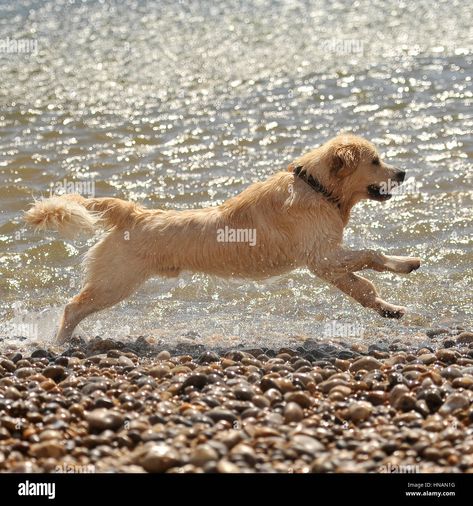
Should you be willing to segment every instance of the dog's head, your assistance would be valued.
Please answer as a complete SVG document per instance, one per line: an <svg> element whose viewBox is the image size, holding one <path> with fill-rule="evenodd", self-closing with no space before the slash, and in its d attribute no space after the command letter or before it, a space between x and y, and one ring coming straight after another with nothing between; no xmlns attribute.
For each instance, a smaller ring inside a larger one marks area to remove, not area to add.
<svg viewBox="0 0 473 506"><path fill-rule="evenodd" d="M304 155L289 166L289 170L303 169L307 175L311 176L327 189L331 194L341 202L351 206L363 199L370 199L380 201L388 200L392 196L390 192L403 182L405 177L405 172L389 165L383 161L372 143L360 137L352 135L341 135L332 139L320 147Z"/></svg>

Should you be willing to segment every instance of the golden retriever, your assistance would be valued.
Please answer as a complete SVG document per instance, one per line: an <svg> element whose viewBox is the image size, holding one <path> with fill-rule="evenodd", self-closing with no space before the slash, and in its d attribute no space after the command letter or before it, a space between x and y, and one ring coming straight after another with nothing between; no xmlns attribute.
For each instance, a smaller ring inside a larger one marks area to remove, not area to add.
<svg viewBox="0 0 473 506"><path fill-rule="evenodd" d="M399 318L406 312L404 307L393 305L382 300L372 282L354 273L363 269L407 273L419 268L421 259L413 257L388 256L372 250L348 250L343 245L343 231L348 222L352 207L363 199L386 200L392 196L386 189L403 182L406 173L390 166L381 160L373 144L358 136L340 135L302 156L289 165L288 170L278 172L262 182L255 183L222 204L214 207L181 211L169 210L151 210L134 203L115 198L85 198L77 194L56 196L36 202L25 215L26 222L39 229L55 229L68 236L102 227L107 231L98 243L89 250L85 258L85 281L81 292L66 305L57 336L58 343L66 342L79 322L90 314L116 304L132 294L150 276L176 277L183 271L200 272L220 276L260 279L281 274L304 266L317 276L331 283L363 305L376 311L384 317Z"/></svg>

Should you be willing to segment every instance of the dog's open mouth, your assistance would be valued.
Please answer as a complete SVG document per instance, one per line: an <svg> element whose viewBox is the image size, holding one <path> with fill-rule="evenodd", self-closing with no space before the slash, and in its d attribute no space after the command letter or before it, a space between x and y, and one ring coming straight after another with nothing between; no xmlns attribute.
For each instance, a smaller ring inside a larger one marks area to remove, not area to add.
<svg viewBox="0 0 473 506"><path fill-rule="evenodd" d="M392 196L392 194L388 192L386 188L382 187L383 186L373 184L368 186L367 189L368 194L371 199L380 201L384 201L389 200Z"/></svg>

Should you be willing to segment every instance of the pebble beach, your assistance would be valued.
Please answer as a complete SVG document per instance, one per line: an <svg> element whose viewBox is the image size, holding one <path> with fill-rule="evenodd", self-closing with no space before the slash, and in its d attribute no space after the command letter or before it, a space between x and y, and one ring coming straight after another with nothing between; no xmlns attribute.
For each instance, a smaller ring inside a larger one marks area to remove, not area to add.
<svg viewBox="0 0 473 506"><path fill-rule="evenodd" d="M470 472L473 468L473 333L466 329L428 329L428 346L357 344L344 348L309 339L295 348L264 349L202 350L198 344L167 350L144 337L127 342L96 337L88 340L74 338L67 349L39 348L24 354L17 350L3 350L0 359L0 472L92 473L385 473Z"/></svg>

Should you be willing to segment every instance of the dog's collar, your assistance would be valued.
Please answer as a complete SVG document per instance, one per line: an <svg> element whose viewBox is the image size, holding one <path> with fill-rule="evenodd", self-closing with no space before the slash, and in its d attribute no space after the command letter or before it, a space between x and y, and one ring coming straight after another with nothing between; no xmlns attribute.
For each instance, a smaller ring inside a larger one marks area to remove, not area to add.
<svg viewBox="0 0 473 506"><path fill-rule="evenodd" d="M316 179L311 175L307 175L307 172L303 168L303 166L297 166L294 170L295 175L301 179L311 187L315 191L323 195L326 199L340 207L339 199L337 197L333 196L331 192Z"/></svg>

